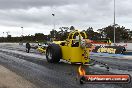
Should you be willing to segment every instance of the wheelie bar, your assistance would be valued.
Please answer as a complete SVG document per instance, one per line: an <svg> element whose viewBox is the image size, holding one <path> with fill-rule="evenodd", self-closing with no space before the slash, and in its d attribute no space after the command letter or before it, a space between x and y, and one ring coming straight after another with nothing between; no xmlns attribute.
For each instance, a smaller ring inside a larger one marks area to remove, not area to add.
<svg viewBox="0 0 132 88"><path fill-rule="evenodd" d="M103 65L106 67L107 71L109 71L109 66L106 64L96 60L90 58L91 62L92 60L95 65L97 63Z"/></svg>

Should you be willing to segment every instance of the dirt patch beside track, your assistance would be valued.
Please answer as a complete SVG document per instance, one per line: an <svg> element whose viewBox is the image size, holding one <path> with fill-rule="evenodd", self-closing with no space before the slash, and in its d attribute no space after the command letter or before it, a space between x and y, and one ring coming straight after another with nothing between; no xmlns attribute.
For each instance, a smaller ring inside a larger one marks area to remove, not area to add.
<svg viewBox="0 0 132 88"><path fill-rule="evenodd" d="M36 88L35 85L34 85L28 81L23 78L12 72L6 68L0 65L0 88Z"/></svg>

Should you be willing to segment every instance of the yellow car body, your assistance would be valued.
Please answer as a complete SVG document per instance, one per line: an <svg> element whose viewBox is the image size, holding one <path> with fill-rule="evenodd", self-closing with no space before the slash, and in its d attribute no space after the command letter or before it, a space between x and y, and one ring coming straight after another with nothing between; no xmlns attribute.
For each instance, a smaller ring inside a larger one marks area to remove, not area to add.
<svg viewBox="0 0 132 88"><path fill-rule="evenodd" d="M76 30L72 32L71 31L67 39L65 40L67 41L53 41L53 43L58 44L59 44L59 45L61 48L62 55L62 59L72 63L85 63L89 62L89 49L91 48L88 48L84 47L86 48L81 48L81 38L86 39L87 37L86 33L84 32L80 32ZM76 40L76 36L80 37L78 38L80 39ZM75 42L75 46L74 44Z"/></svg>
<svg viewBox="0 0 132 88"><path fill-rule="evenodd" d="M46 48L40 47L38 47L37 50L38 51L42 53L46 53Z"/></svg>

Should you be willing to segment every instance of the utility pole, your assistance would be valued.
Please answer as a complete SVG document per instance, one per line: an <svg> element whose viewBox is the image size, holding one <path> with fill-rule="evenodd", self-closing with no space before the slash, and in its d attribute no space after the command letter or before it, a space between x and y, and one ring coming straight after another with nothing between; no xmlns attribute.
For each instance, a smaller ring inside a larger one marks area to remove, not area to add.
<svg viewBox="0 0 132 88"><path fill-rule="evenodd" d="M115 44L115 36L116 38L115 33L115 0L114 1L114 23L113 27L114 31L114 46Z"/></svg>

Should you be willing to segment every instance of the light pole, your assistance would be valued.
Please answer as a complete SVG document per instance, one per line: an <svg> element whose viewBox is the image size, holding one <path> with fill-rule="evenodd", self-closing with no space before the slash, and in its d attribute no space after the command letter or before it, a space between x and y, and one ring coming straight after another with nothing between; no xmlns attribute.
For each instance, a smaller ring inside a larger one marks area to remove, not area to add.
<svg viewBox="0 0 132 88"><path fill-rule="evenodd" d="M20 45L23 45L23 27L21 27L22 33L21 38Z"/></svg>
<svg viewBox="0 0 132 88"><path fill-rule="evenodd" d="M52 14L53 18L53 25L54 35L54 39L55 37L55 14Z"/></svg>
<svg viewBox="0 0 132 88"><path fill-rule="evenodd" d="M3 38L4 36L4 31L3 33Z"/></svg>
<svg viewBox="0 0 132 88"><path fill-rule="evenodd" d="M114 31L114 46L115 44L115 36L116 38L115 33L115 0L114 1L114 23L113 27Z"/></svg>
<svg viewBox="0 0 132 88"><path fill-rule="evenodd" d="M53 18L53 25L55 31L55 14L52 14Z"/></svg>
<svg viewBox="0 0 132 88"><path fill-rule="evenodd" d="M23 36L23 27L21 27L22 31L22 38Z"/></svg>

